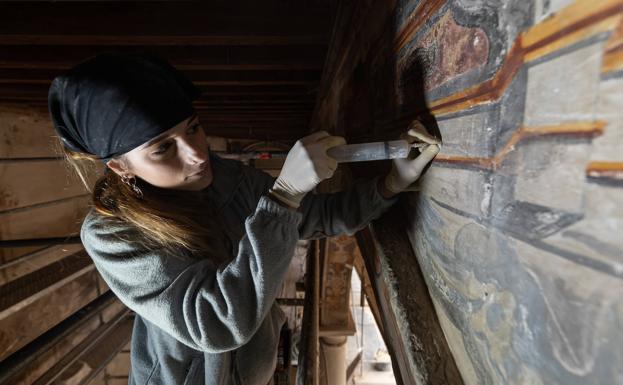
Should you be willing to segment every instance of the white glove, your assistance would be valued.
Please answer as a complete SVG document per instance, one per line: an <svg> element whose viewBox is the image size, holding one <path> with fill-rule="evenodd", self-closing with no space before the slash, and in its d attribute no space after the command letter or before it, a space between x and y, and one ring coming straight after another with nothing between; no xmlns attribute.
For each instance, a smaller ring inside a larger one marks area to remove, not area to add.
<svg viewBox="0 0 623 385"><path fill-rule="evenodd" d="M405 191L417 191L418 189L415 182L417 181L426 165L438 154L440 141L429 134L423 125L418 121L414 121L409 128L407 133L401 135L401 139L403 139L410 143L418 141L428 143L429 145L421 149L421 154L414 159L404 158L397 158L392 160L392 169L385 179L385 187L390 191L396 194Z"/></svg>
<svg viewBox="0 0 623 385"><path fill-rule="evenodd" d="M317 186L323 180L332 177L337 165L337 161L327 155L327 149L339 145L346 144L345 138L331 135L325 131L318 131L297 141L289 151L281 171L270 192L276 198L294 208L298 208L303 197Z"/></svg>

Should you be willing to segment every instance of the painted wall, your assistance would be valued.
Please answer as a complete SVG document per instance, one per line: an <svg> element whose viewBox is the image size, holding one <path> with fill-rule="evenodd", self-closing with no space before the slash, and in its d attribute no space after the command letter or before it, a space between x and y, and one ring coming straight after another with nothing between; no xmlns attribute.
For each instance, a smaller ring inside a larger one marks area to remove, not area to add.
<svg viewBox="0 0 623 385"><path fill-rule="evenodd" d="M395 138L417 117L444 141L443 149L422 180L423 190L403 201L410 243L425 278L440 323L465 384L623 384L623 158L623 2L610 0L452 0L344 3L327 60L312 128L329 129L355 142ZM408 291L412 283L388 274L399 291ZM352 169L364 174L371 171L372 165ZM408 323L410 304L402 302ZM385 255L391 267L392 254Z"/></svg>

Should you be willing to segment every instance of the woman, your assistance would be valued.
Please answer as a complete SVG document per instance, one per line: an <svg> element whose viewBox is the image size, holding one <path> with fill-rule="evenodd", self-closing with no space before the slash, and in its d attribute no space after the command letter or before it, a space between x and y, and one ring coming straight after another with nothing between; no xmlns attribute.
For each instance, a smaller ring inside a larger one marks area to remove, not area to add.
<svg viewBox="0 0 623 385"><path fill-rule="evenodd" d="M408 188L439 149L436 145L429 146L417 159L395 161L389 176L356 183L349 190L335 194L307 195L319 182L332 176L337 162L326 155L327 148L344 143L344 139L319 131L298 141L289 152L277 179L234 160L221 159L209 152L206 136L190 103L200 94L196 87L166 62L146 55L101 54L78 65L53 81L49 95L50 114L68 160L85 182L87 170L81 163L105 162L106 174L96 182L93 191L93 207L82 224L81 238L98 271L118 298L136 313L131 345L130 384L239 384L264 385L270 382L275 368L278 336L286 317L274 302L298 240L352 233L370 223L398 199L393 195Z"/></svg>

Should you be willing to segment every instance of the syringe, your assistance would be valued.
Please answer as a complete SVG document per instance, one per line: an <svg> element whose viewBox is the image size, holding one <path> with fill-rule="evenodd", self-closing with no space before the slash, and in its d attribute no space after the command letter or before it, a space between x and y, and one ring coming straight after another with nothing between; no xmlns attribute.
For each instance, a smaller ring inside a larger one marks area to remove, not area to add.
<svg viewBox="0 0 623 385"><path fill-rule="evenodd" d="M343 145L332 147L327 150L327 155L335 159L338 163L380 160L399 158L407 158L412 148L419 148L428 146L430 144L419 142L410 144L405 140L393 140L395 141L376 142L356 144Z"/></svg>

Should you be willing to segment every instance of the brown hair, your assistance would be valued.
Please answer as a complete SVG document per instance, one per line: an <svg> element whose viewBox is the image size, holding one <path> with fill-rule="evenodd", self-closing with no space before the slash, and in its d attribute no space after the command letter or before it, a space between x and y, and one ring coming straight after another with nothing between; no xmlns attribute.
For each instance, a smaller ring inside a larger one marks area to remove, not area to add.
<svg viewBox="0 0 623 385"><path fill-rule="evenodd" d="M137 229L140 235L139 239L131 239L126 241L138 242L149 248L161 247L171 251L179 251L181 246L185 251L201 253L217 263L229 260L231 244L223 229L224 228L212 204L205 199L205 194L188 191L160 188L136 178L136 185L142 190L142 197L138 196L128 184L124 183L119 175L111 171L99 178L91 190L88 179L96 171L102 162L90 154L69 150L60 144L61 152L70 167L92 195L94 208L100 214L110 219L124 222ZM123 160L123 155L118 158Z"/></svg>

